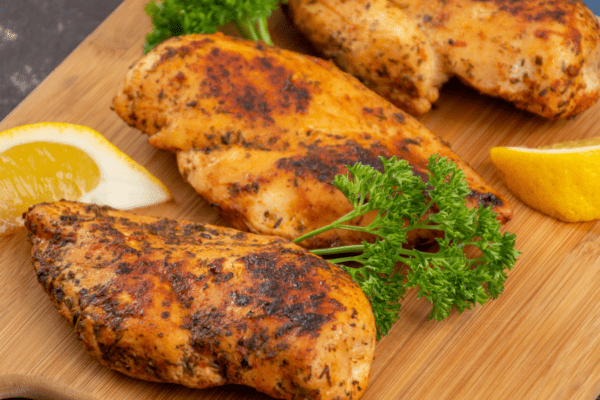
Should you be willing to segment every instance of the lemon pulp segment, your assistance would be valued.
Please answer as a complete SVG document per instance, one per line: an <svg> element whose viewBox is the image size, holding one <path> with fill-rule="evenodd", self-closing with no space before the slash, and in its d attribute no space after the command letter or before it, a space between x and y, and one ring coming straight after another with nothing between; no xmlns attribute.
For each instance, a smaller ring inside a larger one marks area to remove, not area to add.
<svg viewBox="0 0 600 400"><path fill-rule="evenodd" d="M99 167L90 156L78 148L67 144L39 141L35 141L14 146L0 153L0 220L4 220L10 225L18 225L17 221L30 205L46 201L54 201L62 199L76 200L86 193L91 191L99 184L101 176Z"/></svg>
<svg viewBox="0 0 600 400"><path fill-rule="evenodd" d="M533 208L545 214L562 221L569 222L588 221L600 219L600 145L582 146L580 141L559 145L544 149L537 149L506 147L495 147L490 150L490 156L492 161L497 168L500 176L510 191L524 203Z"/></svg>
<svg viewBox="0 0 600 400"><path fill-rule="evenodd" d="M143 167L119 149L98 132L86 126L64 123L41 122L12 128L0 133L0 235L10 234L23 226L22 214L32 205L42 202L51 202L64 199L109 206L122 209L128 209L156 204L172 199L171 194L164 184Z"/></svg>

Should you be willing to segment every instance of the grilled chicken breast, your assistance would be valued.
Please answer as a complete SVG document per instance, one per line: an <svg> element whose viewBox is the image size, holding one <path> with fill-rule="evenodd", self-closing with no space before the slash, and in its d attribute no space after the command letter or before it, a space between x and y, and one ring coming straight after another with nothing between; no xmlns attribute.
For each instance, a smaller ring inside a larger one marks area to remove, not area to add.
<svg viewBox="0 0 600 400"><path fill-rule="evenodd" d="M289 13L296 26L325 57L333 59L341 68L357 76L369 87L410 113L418 115L428 111L439 96L439 88L454 75L484 94L501 97L512 102L518 107L551 119L571 117L583 111L595 103L600 95L600 27L597 17L579 0L518 0L403 0L289 0Z"/></svg>
<svg viewBox="0 0 600 400"><path fill-rule="evenodd" d="M275 398L288 399L359 399L366 389L376 341L374 318L367 298L346 272L284 239L244 233L228 228L134 215L99 206L64 201L34 206L25 215L34 266L40 282L64 318L74 326L88 352L103 365L133 377L151 381L172 382L195 388L204 388L232 383L251 386Z"/></svg>
<svg viewBox="0 0 600 400"><path fill-rule="evenodd" d="M113 102L114 109L125 122L150 135L149 143L158 148L175 152L180 171L197 192L215 206L228 223L239 229L293 239L305 233L328 224L352 210L350 202L331 183L335 175L347 173L346 166L358 162L382 169L380 156L406 159L425 180L427 160L433 154L448 157L465 171L472 192L468 199L471 206L493 206L502 222L510 218L511 211L506 199L487 185L480 176L419 122L361 84L358 80L324 60L246 40L216 34L182 36L165 41L134 64L128 72ZM359 243L368 238L359 232L329 231L301 244L310 248ZM415 232L409 241L412 245L432 238L429 232ZM365 224L368 217L353 223Z"/></svg>

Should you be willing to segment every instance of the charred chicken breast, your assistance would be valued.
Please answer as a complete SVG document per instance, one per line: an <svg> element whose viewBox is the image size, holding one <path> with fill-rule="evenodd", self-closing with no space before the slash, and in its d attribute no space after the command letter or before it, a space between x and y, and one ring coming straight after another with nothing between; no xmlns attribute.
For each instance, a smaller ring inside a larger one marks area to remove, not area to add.
<svg viewBox="0 0 600 400"><path fill-rule="evenodd" d="M600 95L600 27L597 17L579 0L518 0L404 0L288 0L290 15L296 26L324 56L333 60L343 69L357 76L368 86L400 107L415 115L427 112L438 98L440 88L450 77L455 76L485 94L500 97L512 102L518 107L551 119L571 117L585 110L595 103Z"/></svg>
<svg viewBox="0 0 600 400"><path fill-rule="evenodd" d="M376 339L374 318L367 298L346 272L284 239L250 234L228 228L134 215L99 206L64 201L34 206L25 215L34 266L39 281L65 319L73 325L88 352L103 365L133 377L151 381L176 383L195 388L204 388L232 383L250 386L275 398L288 399L359 399L367 387Z"/></svg>
<svg viewBox="0 0 600 400"><path fill-rule="evenodd" d="M333 221L352 210L350 202L331 183L335 175L347 173L346 166L360 162L382 170L380 156L406 159L425 180L428 157L433 154L448 157L464 170L472 191L468 200L472 206L491 206L505 222L512 214L506 199L486 184L479 175L419 122L361 84L358 80L324 60L246 40L216 34L176 37L162 43L134 64L128 72L113 102L114 109L125 122L150 135L149 143L158 148L175 152L180 171L197 192L217 208L225 220L236 228L293 239ZM333 230L301 243L307 248L359 243L366 238L362 233ZM409 239L412 244L427 240L429 233L417 233ZM355 224L364 224L367 220L358 220Z"/></svg>

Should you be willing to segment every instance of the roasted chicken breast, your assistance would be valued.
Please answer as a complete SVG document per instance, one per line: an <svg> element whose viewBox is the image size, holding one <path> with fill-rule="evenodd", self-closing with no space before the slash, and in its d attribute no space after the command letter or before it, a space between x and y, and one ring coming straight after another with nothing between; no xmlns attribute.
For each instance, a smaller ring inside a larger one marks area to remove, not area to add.
<svg viewBox="0 0 600 400"><path fill-rule="evenodd" d="M346 272L284 239L250 234L227 228L130 214L99 206L63 201L33 206L24 216L32 249L32 259L39 281L65 319L73 325L88 352L103 365L133 377L151 381L172 382L195 388L204 388L232 383L250 386L275 398L288 399L359 399L367 387L376 339L374 318L367 298Z"/></svg>
<svg viewBox="0 0 600 400"><path fill-rule="evenodd" d="M518 107L551 119L571 117L583 111L595 103L600 95L600 27L597 17L579 0L403 0L289 0L289 13L293 22L323 56L332 59L343 69L357 76L369 87L405 110L415 115L427 112L438 98L440 88L450 77L455 76L485 94L500 97L512 102Z"/></svg>
<svg viewBox="0 0 600 400"><path fill-rule="evenodd" d="M128 72L113 102L114 109L123 120L151 136L149 142L157 148L175 152L180 171L197 192L215 206L227 222L240 229L292 239L330 223L352 210L350 202L331 184L335 175L347 173L346 166L358 162L382 169L380 156L406 159L425 180L427 160L433 154L448 157L465 171L472 192L468 200L472 206L493 206L502 221L510 219L511 211L506 199L486 184L479 175L419 122L361 84L358 80L324 60L246 40L215 34L178 37L165 41L134 64ZM363 234L346 230L327 232L301 243L309 248L358 243L367 238ZM431 238L429 230L422 235L418 231L410 239L411 245ZM364 224L367 218L353 223Z"/></svg>

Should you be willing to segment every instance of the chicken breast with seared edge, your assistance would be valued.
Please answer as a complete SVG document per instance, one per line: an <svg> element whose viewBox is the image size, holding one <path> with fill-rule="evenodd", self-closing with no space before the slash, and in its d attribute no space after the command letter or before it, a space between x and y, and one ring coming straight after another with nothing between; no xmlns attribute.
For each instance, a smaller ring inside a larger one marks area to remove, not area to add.
<svg viewBox="0 0 600 400"><path fill-rule="evenodd" d="M482 93L511 101L518 107L550 119L573 117L592 106L600 95L600 26L597 18L581 0L354 0L289 0L289 14L294 23L322 55L333 60L343 69L360 78L367 86L415 116L428 111L439 96L439 88L453 75Z"/></svg>
<svg viewBox="0 0 600 400"><path fill-rule="evenodd" d="M288 399L359 399L366 389L376 341L376 329L369 301L346 272L285 239L249 234L228 228L136 215L94 205L62 201L33 206L24 215L32 248L33 264L40 282L64 318L73 325L87 351L102 365L136 378L152 381L177 383L194 388L204 388L232 383L250 386L275 398Z"/></svg>
<svg viewBox="0 0 600 400"><path fill-rule="evenodd" d="M215 34L176 37L163 42L135 63L127 73L113 101L114 110L127 123L150 135L149 143L158 148L175 152L180 171L197 192L217 208L226 222L239 229L292 239L330 223L352 210L350 202L332 184L335 175L347 173L346 166L359 162L382 170L381 156L389 158L395 156L407 160L416 172L425 179L428 159L432 154L448 157L464 170L472 192L467 198L470 206L492 206L503 222L511 217L510 206L505 198L487 185L479 175L420 123L327 61L256 42ZM363 233L332 230L301 243L309 248L359 243L368 238ZM409 246L431 240L432 231L412 233ZM353 223L366 224L368 217Z"/></svg>

